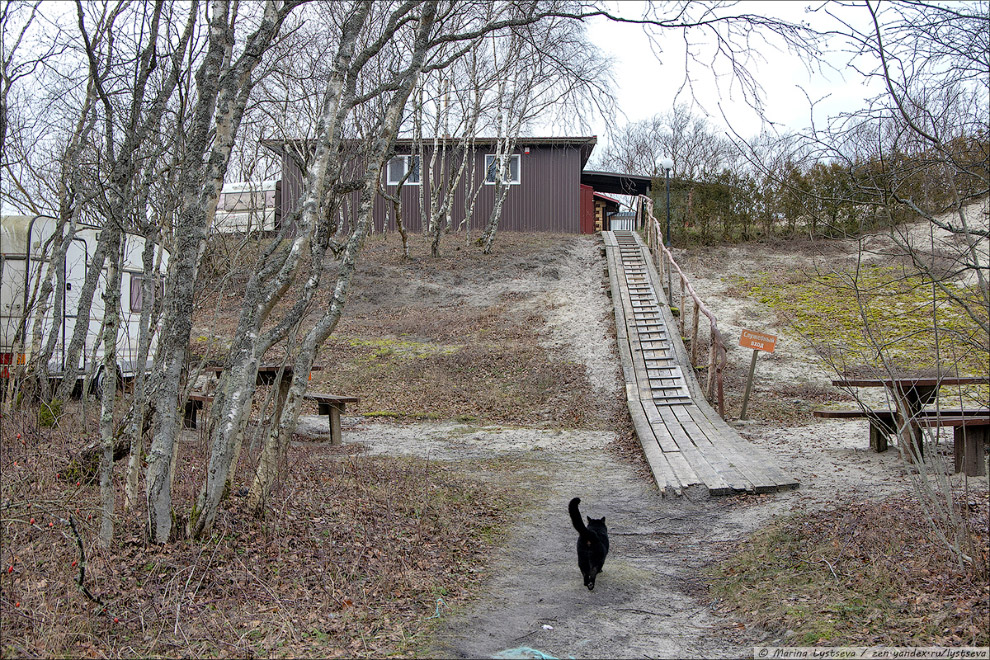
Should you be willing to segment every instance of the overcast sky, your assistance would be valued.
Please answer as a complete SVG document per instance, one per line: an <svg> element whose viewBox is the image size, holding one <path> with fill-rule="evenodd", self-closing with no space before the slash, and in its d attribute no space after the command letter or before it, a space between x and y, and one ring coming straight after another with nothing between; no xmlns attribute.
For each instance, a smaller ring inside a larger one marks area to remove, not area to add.
<svg viewBox="0 0 990 660"><path fill-rule="evenodd" d="M838 53L831 54L810 74L804 62L795 55L768 45L759 47L765 63L754 60L755 74L765 92L765 113L764 117L746 103L740 89L731 87L729 77L724 75L717 81L711 71L694 64L696 106L694 112L706 115L715 124L734 131L746 139L758 134L765 125L764 120L776 123L779 132L798 131L811 124L811 107L809 97L816 102L815 121L821 123L827 116L860 108L865 97L876 91L865 88L861 76L845 68L846 56ZM684 46L680 33L673 33L661 43L664 52L655 53L641 26L596 19L587 23L588 37L612 60L620 115L615 120L620 126L627 121L640 121L669 110L675 103L675 96L685 77ZM819 13L809 13L802 2L754 2L739 2L736 12L770 15L794 21L806 21L821 29L829 25L829 18ZM613 4L613 10L627 17L640 17L639 2ZM592 132L602 138L609 132L604 118L596 118L592 124ZM869 19L865 9L849 9L850 18ZM693 100L689 90L683 90L676 102L690 104ZM830 70L829 63L840 71Z"/></svg>

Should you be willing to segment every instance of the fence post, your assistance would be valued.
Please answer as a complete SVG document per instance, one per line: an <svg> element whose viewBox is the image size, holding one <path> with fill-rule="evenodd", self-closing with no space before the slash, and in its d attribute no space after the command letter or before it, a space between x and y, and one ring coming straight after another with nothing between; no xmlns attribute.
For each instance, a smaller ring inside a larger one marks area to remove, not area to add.
<svg viewBox="0 0 990 660"><path fill-rule="evenodd" d="M694 299L694 306L692 326L691 365L694 366L697 362L697 342L699 318L699 302Z"/></svg>
<svg viewBox="0 0 990 660"><path fill-rule="evenodd" d="M723 391L723 380L721 367L718 367L717 384L718 411L721 418L725 420L724 392Z"/></svg>
<svg viewBox="0 0 990 660"><path fill-rule="evenodd" d="M710 400L713 396L713 389L715 374L715 370L716 356L717 352L714 335L710 339L710 346L706 387L706 395Z"/></svg>
<svg viewBox="0 0 990 660"><path fill-rule="evenodd" d="M682 273L680 279L680 286L681 284L679 311L679 326L681 337L684 337L685 331L685 325L684 321L685 315L685 302L686 292L685 288L686 281L684 275Z"/></svg>
<svg viewBox="0 0 990 660"><path fill-rule="evenodd" d="M658 265L659 274L661 285L661 290L666 266L664 255L658 250L655 254L656 262L657 267Z"/></svg>

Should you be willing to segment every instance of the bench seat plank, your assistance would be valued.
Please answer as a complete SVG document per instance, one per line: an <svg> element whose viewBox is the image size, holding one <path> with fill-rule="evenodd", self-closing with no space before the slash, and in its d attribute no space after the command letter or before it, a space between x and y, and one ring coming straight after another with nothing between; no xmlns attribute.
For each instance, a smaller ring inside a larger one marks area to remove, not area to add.
<svg viewBox="0 0 990 660"><path fill-rule="evenodd" d="M340 415L344 412L347 403L358 403L361 398L353 396L336 395L314 392L308 392L303 395L304 399L316 402L318 407L318 414L328 416L331 445L338 446L342 444L342 436Z"/></svg>
<svg viewBox="0 0 990 660"><path fill-rule="evenodd" d="M990 409L941 409L921 411L911 422L920 427L933 428L950 427L954 429L953 438L954 472L963 472L968 476L982 476L986 474L984 455L984 447L990 443ZM887 450L888 436L896 432L897 418L895 411L886 410L868 411L857 410L817 410L813 412L814 416L822 418L838 418L842 419L865 418L870 419L870 445L876 451L881 452Z"/></svg>

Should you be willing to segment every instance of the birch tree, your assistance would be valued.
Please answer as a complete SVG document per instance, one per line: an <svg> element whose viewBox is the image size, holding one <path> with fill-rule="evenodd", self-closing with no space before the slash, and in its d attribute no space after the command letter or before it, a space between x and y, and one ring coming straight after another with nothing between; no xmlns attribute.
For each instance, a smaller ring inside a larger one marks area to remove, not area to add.
<svg viewBox="0 0 990 660"><path fill-rule="evenodd" d="M262 511L295 424L310 369L320 347L339 321L362 242L370 227L372 206L381 171L392 148L410 94L419 75L446 67L469 52L479 39L490 32L539 20L538 7L508 8L498 13L460 11L457 4L446 2L411 2L389 6L360 4L344 8L346 19L342 20L335 65L328 82L323 116L306 174L295 239L283 247L273 247L258 264L249 284L237 334L238 341L229 354L220 391L211 410L211 464L190 520L189 533L199 536L209 533L236 457L244 411L253 391L259 360L274 343L284 339L312 303L324 274L325 257L329 250L339 255L336 276L323 314L300 340L294 356L292 381L264 445L248 502L257 514ZM262 333L261 328L297 272L300 252L308 247L312 269L290 311ZM340 216L324 209L340 208L351 194L355 196L347 240L341 244L331 240L339 227L332 220ZM348 141L347 126L359 128L362 139ZM380 66L384 62L403 62L399 68Z"/></svg>
<svg viewBox="0 0 990 660"><path fill-rule="evenodd" d="M444 67L467 53L478 38L491 31L538 20L534 7L492 15L459 11L453 2L409 2L388 7L357 4L341 23L337 62L329 81L324 116L308 169L295 240L286 247L265 255L248 285L247 302L239 323L238 337L257 337L232 348L222 384L224 405L211 408L211 430L211 467L190 520L190 532L198 536L210 531L236 449L243 408L253 391L258 362L266 350L284 337L310 305L323 277L324 256L331 249L340 254L340 265L326 312L300 342L293 367L293 379L283 408L278 413L278 423L266 441L248 501L257 512L263 508L277 464L295 424L310 369L319 347L338 322L361 246L370 224L371 208L385 158L390 153L408 100L419 74ZM300 251L308 244L313 268L291 310L263 335L258 332L276 302L286 290L296 270ZM331 240L338 227L321 219L339 217L334 213L320 213L321 209L339 207L347 195L358 195L347 243L339 244ZM347 142L345 129L352 114L356 118L381 117L368 125L367 139ZM404 66L384 77L367 77L367 71L380 72L382 61L401 61ZM436 58L425 64L428 53ZM326 202L327 194L339 201Z"/></svg>
<svg viewBox="0 0 990 660"><path fill-rule="evenodd" d="M484 253L491 253L506 198L510 191L509 175L510 159L520 135L537 119L568 124L580 123L589 112L596 111L611 117L610 75L607 61L585 38L583 26L571 20L554 15L547 18L538 25L521 26L490 40L490 56L499 73L491 122L497 138L493 164L495 171L484 172L482 185L494 178L494 204L480 241ZM527 66L519 66L520 61L526 62Z"/></svg>
<svg viewBox="0 0 990 660"><path fill-rule="evenodd" d="M186 363L195 292L193 288L208 228L214 214L234 141L255 81L254 71L279 34L283 23L299 3L289 0L285 2L266 1L254 28L242 41L238 41L238 29L245 29L244 21L230 4L218 1L211 3L206 50L196 72L196 100L191 109L191 120L187 128L184 166L179 178L180 203L175 231L175 252L170 260L166 281L162 328L155 366L160 381L156 395L163 403L155 409L154 437L149 451L146 478L148 538L155 543L166 543L172 535L172 509L171 482L174 448L180 426L178 399L182 373Z"/></svg>

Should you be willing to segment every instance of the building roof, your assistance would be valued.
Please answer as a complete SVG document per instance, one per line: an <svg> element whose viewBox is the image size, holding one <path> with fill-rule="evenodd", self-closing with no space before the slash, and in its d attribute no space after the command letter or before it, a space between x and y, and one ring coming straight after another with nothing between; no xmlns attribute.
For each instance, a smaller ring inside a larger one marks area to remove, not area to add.
<svg viewBox="0 0 990 660"><path fill-rule="evenodd" d="M561 146L579 147L581 154L581 168L585 166L597 142L597 136L578 136L574 137L517 137L516 142L517 149L529 146L542 146L546 147ZM283 144L302 142L298 139L284 140L278 140L262 139L261 144L265 147L281 155ZM487 136L473 137L473 143L477 148L495 144L500 138ZM396 147L406 147L415 143L414 138L397 138ZM423 142L430 145L435 139L440 141L444 138L424 137ZM459 141L461 138L445 138L454 141Z"/></svg>
<svg viewBox="0 0 990 660"><path fill-rule="evenodd" d="M648 195L652 185L652 177L640 175L595 171L582 171L581 176L581 183L592 187L598 192L626 195Z"/></svg>

